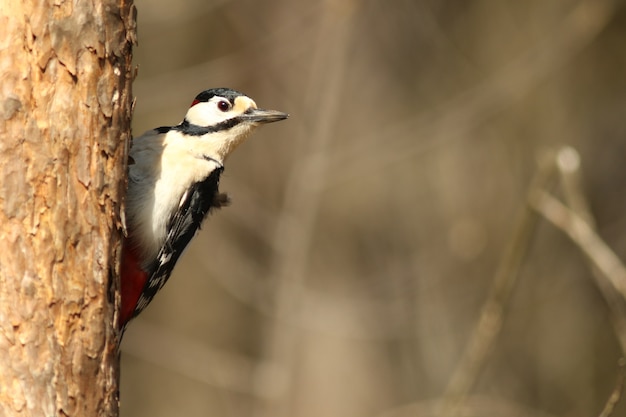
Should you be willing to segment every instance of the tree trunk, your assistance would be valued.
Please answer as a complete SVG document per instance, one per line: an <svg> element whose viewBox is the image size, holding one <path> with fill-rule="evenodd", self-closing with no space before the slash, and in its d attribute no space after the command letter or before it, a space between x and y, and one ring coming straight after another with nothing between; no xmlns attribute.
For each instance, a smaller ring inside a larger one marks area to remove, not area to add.
<svg viewBox="0 0 626 417"><path fill-rule="evenodd" d="M131 98L131 47L134 42L135 22L133 0L68 0L0 0L0 193L0 416L117 416L118 365L116 319L119 253L121 240L120 213L125 183L127 146L130 134Z"/></svg>

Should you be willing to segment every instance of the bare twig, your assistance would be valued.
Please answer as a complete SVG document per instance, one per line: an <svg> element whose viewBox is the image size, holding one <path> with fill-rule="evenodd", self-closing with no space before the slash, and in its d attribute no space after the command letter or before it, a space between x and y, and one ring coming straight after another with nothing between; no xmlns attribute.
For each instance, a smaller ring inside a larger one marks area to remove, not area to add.
<svg viewBox="0 0 626 417"><path fill-rule="evenodd" d="M441 415L454 415L469 394L501 328L504 310L515 284L537 220L532 210L534 210L567 234L581 249L597 272L596 282L606 299L611 311L617 335L624 352L626 352L626 317L623 313L624 299L626 299L626 270L619 259L594 231L592 227L593 220L578 181L579 157L573 148L563 148L554 155L547 155L543 160L528 193L528 204L517 223L516 229L496 274L489 296L483 307L479 320L467 346L446 390L441 411ZM576 213L545 191L556 168L560 171L565 197L580 214Z"/></svg>
<svg viewBox="0 0 626 417"><path fill-rule="evenodd" d="M488 298L484 304L480 317L475 329L443 396L441 415L454 415L470 392L501 328L502 324L504 311L517 280L523 260L528 250L538 217L529 207L525 206L516 223L515 230L496 273ZM554 173L554 167L553 158L545 158L541 163L536 175L531 185L529 194L533 194L548 184Z"/></svg>
<svg viewBox="0 0 626 417"><path fill-rule="evenodd" d="M551 223L562 231L574 241L593 264L622 296L626 298L626 269L619 258L582 218L544 190L536 190L529 195L529 202L532 207Z"/></svg>
<svg viewBox="0 0 626 417"><path fill-rule="evenodd" d="M613 413L616 406L620 400L623 392L624 384L626 376L626 362L624 358L621 358L619 362L618 374L616 384L603 409L599 416L600 417L610 417Z"/></svg>
<svg viewBox="0 0 626 417"><path fill-rule="evenodd" d="M561 177L561 181L565 200L568 206L587 223L592 230L595 230L595 222L589 208L589 205L582 190L580 175L580 157L577 151L570 147L563 147L557 154L556 160L558 169ZM600 291L603 295L611 312L611 320L622 349L622 353L626 354L626 300L603 275L601 271L592 264L591 268L595 282Z"/></svg>

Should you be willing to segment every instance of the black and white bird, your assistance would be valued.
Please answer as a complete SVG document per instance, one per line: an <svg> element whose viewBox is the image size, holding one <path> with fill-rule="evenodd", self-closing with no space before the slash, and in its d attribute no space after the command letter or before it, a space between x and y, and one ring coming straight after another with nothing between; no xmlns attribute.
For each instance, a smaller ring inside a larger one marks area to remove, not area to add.
<svg viewBox="0 0 626 417"><path fill-rule="evenodd" d="M133 139L130 152L125 216L127 233L122 254L121 293L122 305L120 323L121 330L147 306L169 278L177 261L211 209L225 205L228 201L227 197L219 192L219 182L226 158L260 125L285 119L289 116L281 111L259 109L252 99L239 92L226 88L218 88L204 91L197 95L181 123L175 126L159 127Z"/></svg>

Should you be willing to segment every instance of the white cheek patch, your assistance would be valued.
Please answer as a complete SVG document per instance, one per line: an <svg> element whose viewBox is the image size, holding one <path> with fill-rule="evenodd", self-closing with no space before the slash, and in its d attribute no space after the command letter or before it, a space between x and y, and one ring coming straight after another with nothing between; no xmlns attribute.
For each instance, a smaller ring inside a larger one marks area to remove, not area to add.
<svg viewBox="0 0 626 417"><path fill-rule="evenodd" d="M209 126L217 124L232 117L231 112L223 112L217 109L216 103L212 101L207 102L201 102L196 104L189 109L185 117L188 122L194 125L201 126Z"/></svg>
<svg viewBox="0 0 626 417"><path fill-rule="evenodd" d="M216 125L227 120L238 116L244 113L251 108L257 109L256 103L250 98L246 96L239 96L235 98L231 109L225 112L218 108L219 101L229 101L223 97L216 96L211 98L208 102L200 102L194 105L189 109L185 118L191 124L206 127Z"/></svg>
<svg viewBox="0 0 626 417"><path fill-rule="evenodd" d="M225 97L214 96L207 102L201 102L192 106L187 113L186 120L190 124L207 128L206 131L196 129L197 133L189 136L181 136L170 133L168 138L177 138L184 146L188 147L187 152L201 159L208 157L213 158L221 164L250 134L258 124L236 119L250 109L257 109L256 103L251 98L242 95L234 98L231 109L225 112L220 110L218 106L221 101L228 101ZM234 119L232 124L226 121Z"/></svg>

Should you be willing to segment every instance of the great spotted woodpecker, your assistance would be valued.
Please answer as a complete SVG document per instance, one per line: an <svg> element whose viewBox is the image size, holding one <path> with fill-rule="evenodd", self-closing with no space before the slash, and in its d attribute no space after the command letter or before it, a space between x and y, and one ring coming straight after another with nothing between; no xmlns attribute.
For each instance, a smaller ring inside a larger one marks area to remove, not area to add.
<svg viewBox="0 0 626 417"><path fill-rule="evenodd" d="M122 332L130 320L136 316L147 306L169 278L176 263L187 245L199 229L202 222L211 210L227 204L228 198L217 189L224 162L230 153L247 138L252 131L261 124L284 120L289 116L279 111L259 109L252 99L234 90L223 88L205 90L196 96L181 123L175 126L162 127L149 131L132 141L129 158L128 189L126 199L126 223L127 235L122 252L120 325Z"/></svg>

